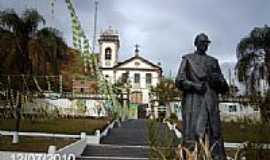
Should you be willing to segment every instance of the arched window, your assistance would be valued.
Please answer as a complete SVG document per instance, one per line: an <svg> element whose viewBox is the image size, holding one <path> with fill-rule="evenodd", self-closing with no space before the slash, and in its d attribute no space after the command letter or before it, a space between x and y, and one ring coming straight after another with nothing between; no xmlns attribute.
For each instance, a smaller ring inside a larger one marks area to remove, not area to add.
<svg viewBox="0 0 270 160"><path fill-rule="evenodd" d="M111 60L111 56L112 52L111 47L110 49L109 47L105 49L105 60Z"/></svg>

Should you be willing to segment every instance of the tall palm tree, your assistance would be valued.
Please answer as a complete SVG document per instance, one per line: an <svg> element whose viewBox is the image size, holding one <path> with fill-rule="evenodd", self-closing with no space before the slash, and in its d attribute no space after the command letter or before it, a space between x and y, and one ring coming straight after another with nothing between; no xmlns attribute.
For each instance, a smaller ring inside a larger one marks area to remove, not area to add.
<svg viewBox="0 0 270 160"><path fill-rule="evenodd" d="M66 52L67 48L66 44L62 38L59 31L53 28L45 28L39 29L39 23L45 24L45 20L37 11L32 9L28 9L24 11L21 17L17 15L15 11L11 9L8 9L0 12L0 58L3 58L2 61L0 73L11 74L53 74L57 74L59 71L59 66Z"/></svg>
<svg viewBox="0 0 270 160"><path fill-rule="evenodd" d="M270 91L269 87L270 81L270 27L266 26L259 28L257 27L252 30L248 36L242 39L238 45L237 50L237 55L238 61L236 67L236 71L239 81L243 83L246 87L246 94L251 96L250 101L257 103L261 113L262 119L268 123L270 120Z"/></svg>
<svg viewBox="0 0 270 160"><path fill-rule="evenodd" d="M239 81L245 84L246 88L246 92L248 95L260 92L260 86L262 81L268 84L269 86L270 74L269 75L270 67L270 62L269 58L270 54L270 27L266 26L259 28L257 27L252 30L248 36L242 39L239 43L237 47L237 55L238 61L236 67L236 73Z"/></svg>

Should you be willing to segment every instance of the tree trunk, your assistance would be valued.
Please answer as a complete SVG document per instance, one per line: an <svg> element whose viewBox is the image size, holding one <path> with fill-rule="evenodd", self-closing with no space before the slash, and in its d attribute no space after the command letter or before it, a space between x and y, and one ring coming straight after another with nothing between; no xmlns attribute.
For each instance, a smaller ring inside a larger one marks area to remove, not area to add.
<svg viewBox="0 0 270 160"><path fill-rule="evenodd" d="M16 108L16 129L15 127L16 132L19 132L20 128L21 113L22 102L21 104L22 98L20 92L17 92L18 100L18 102Z"/></svg>
<svg viewBox="0 0 270 160"><path fill-rule="evenodd" d="M260 103L259 101L259 106L261 115L262 121L268 123L270 122L270 93L269 91L266 95L265 99L264 97L263 99Z"/></svg>
<svg viewBox="0 0 270 160"><path fill-rule="evenodd" d="M170 118L172 113L172 112L169 102L165 102L165 106L167 111L166 110L167 114L166 115L168 116L165 118Z"/></svg>

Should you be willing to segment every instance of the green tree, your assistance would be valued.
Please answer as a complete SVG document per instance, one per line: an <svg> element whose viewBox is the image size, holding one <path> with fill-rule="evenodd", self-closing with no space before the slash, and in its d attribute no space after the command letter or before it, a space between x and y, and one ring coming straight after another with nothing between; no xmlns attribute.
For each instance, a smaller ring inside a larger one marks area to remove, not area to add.
<svg viewBox="0 0 270 160"><path fill-rule="evenodd" d="M43 28L39 29L39 23L45 24L45 20L37 11L32 9L28 9L23 12L22 16L19 16L13 9L8 9L0 12L0 58L2 59L2 63L0 65L0 73L5 74L37 74L41 75L48 74L55 74L59 73L60 65L64 58L67 48L67 46L62 37L59 31L53 28Z"/></svg>
<svg viewBox="0 0 270 160"><path fill-rule="evenodd" d="M252 94L256 93L256 95L259 91L259 86L258 84L260 80L265 80L269 84L270 77L269 73L270 69L270 27L266 26L262 27L256 27L250 32L248 36L242 39L239 43L237 47L237 55L238 61L236 67L236 72L238 80L246 85L246 88L247 94Z"/></svg>
<svg viewBox="0 0 270 160"><path fill-rule="evenodd" d="M176 88L174 80L167 78L162 78L160 82L154 87L151 87L151 91L158 99L159 103L164 104L173 100L174 100L180 96L181 96L181 92Z"/></svg>
<svg viewBox="0 0 270 160"><path fill-rule="evenodd" d="M270 121L270 112L269 103L270 95L269 89L264 86L269 86L270 78L270 73L269 75L270 67L270 28L266 25L263 27L256 27L250 32L248 36L242 39L239 43L237 47L237 55L238 61L236 67L237 78L246 86L246 94L250 96L251 101L258 104L261 111L261 114L264 121ZM264 89L266 88L267 90L262 91L262 87Z"/></svg>
<svg viewBox="0 0 270 160"><path fill-rule="evenodd" d="M157 100L159 104L160 105L164 105L168 108L170 109L169 106L169 102L170 102L179 98L179 95L181 98L181 92L176 88L174 80L169 78L162 78L160 82L154 87L151 87L151 93Z"/></svg>
<svg viewBox="0 0 270 160"><path fill-rule="evenodd" d="M13 9L8 9L0 12L0 56L1 60L0 67L0 74L8 74L6 75L15 74L41 75L58 74L60 70L60 65L64 58L65 53L66 55L67 46L61 36L59 31L53 28L43 28L39 29L39 23L45 24L45 20L36 10L30 9L25 10L20 17ZM3 85L5 86L1 89L6 88L9 90L8 97L10 101L10 106L16 111L16 131L19 131L20 127L21 110L25 86L21 78L16 80L12 80L12 85L7 84L1 79ZM14 101L14 97L16 97L16 102ZM25 83L29 83L26 80ZM30 89L34 91L34 88ZM17 96L14 96L15 92Z"/></svg>

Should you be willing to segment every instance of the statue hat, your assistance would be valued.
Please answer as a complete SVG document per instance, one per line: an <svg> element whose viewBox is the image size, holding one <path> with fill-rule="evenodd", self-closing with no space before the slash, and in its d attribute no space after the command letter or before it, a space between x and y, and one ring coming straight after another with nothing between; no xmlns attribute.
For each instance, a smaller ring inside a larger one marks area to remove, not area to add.
<svg viewBox="0 0 270 160"><path fill-rule="evenodd" d="M208 37L205 33L200 33L202 34L198 34L196 37L194 43L196 47L198 43L201 42L205 42L210 43L211 42Z"/></svg>

